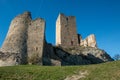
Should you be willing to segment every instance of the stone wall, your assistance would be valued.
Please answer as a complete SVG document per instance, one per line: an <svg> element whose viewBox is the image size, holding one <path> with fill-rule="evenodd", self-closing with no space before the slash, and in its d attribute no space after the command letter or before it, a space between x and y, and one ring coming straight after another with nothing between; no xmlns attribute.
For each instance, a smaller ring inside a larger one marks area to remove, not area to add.
<svg viewBox="0 0 120 80"><path fill-rule="evenodd" d="M28 25L29 24L31 20L31 16L29 12L25 12L25 13L20 15L16 17L15 18L11 23L7 36L2 46L2 50L1 48L2 52L16 53L20 53L21 55L21 63L24 63L25 60L23 60L27 58L26 50L27 52L27 43L26 45L27 40L26 42L27 37L27 33Z"/></svg>
<svg viewBox="0 0 120 80"><path fill-rule="evenodd" d="M97 49L97 46L96 39L94 34L89 35L86 39L82 40L81 41L80 46L91 47L96 47Z"/></svg>
<svg viewBox="0 0 120 80"><path fill-rule="evenodd" d="M36 63L41 64L42 64L42 58L41 60L42 56L44 43L45 25L45 21L43 19L39 18L35 20L33 20L32 21L30 12L24 12L24 13L19 15L12 20L8 33L4 42L2 46L1 51L5 53L12 53L19 54L20 60L19 64L24 64L32 62L35 63L33 62L39 61Z"/></svg>
<svg viewBox="0 0 120 80"><path fill-rule="evenodd" d="M82 36L76 32L76 24L75 17L71 16L66 17L65 15L61 14L59 15L57 20L56 23L56 44L61 46L54 46L50 44L47 43L45 39L45 21L41 18L34 20L31 19L31 14L28 12L26 12L16 17L11 23L8 33L0 51L0 66L10 66L22 64L27 64L27 63L31 64L48 65L60 66L61 65L73 65L92 64L99 63L113 60L106 52L97 48L96 49L97 45L96 41L94 33L86 38L87 39L82 40Z"/></svg>
<svg viewBox="0 0 120 80"><path fill-rule="evenodd" d="M44 44L44 38L45 34L44 36L45 32L45 21L43 19L39 18L35 20L31 22L31 23L28 29L28 34L27 47L28 59L29 63L34 62L31 60L35 60L34 63L38 63L39 61L39 64L42 64L42 56ZM34 59L32 58L36 58L36 60Z"/></svg>
<svg viewBox="0 0 120 80"><path fill-rule="evenodd" d="M69 16L67 17L63 14L59 14L58 18L56 22L56 45L60 45L64 47L75 46L79 45L78 44L78 38L76 28L76 20L74 16Z"/></svg>

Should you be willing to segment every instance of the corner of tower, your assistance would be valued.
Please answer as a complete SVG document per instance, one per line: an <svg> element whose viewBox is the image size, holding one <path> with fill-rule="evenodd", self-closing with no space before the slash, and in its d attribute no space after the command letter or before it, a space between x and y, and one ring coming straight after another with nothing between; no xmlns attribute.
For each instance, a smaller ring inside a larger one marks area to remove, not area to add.
<svg viewBox="0 0 120 80"><path fill-rule="evenodd" d="M58 21L59 20L66 15L62 14L64 13L59 13L58 18L57 16L56 24Z"/></svg>
<svg viewBox="0 0 120 80"><path fill-rule="evenodd" d="M27 18L32 19L31 14L31 12L27 11L23 12L23 13L16 16L15 19L22 18Z"/></svg>

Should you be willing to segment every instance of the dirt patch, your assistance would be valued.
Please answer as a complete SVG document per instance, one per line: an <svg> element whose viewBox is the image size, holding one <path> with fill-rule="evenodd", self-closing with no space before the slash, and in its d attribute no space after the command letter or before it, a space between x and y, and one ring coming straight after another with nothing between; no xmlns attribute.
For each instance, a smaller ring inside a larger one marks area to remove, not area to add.
<svg viewBox="0 0 120 80"><path fill-rule="evenodd" d="M85 78L88 74L88 72L86 71L79 71L79 73L77 74L75 74L71 76L67 76L64 80L78 80L82 78Z"/></svg>

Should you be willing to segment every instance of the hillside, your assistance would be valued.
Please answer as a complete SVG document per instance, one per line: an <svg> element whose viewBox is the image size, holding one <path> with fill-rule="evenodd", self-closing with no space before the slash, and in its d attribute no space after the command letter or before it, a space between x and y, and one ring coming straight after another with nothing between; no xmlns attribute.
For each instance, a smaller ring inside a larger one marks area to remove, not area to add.
<svg viewBox="0 0 120 80"><path fill-rule="evenodd" d="M78 80L78 78L82 78L79 80L119 80L120 78L120 61L116 61L112 62L109 62L100 64L92 65L76 66L44 66L28 65L15 66L7 67L0 67L0 80ZM71 77L72 75L72 79Z"/></svg>

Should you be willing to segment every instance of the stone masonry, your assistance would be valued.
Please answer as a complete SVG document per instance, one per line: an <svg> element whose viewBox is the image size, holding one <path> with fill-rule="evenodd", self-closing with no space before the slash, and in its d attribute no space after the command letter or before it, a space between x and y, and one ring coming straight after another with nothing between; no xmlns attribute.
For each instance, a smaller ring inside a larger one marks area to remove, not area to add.
<svg viewBox="0 0 120 80"><path fill-rule="evenodd" d="M93 47L97 47L96 39L94 34L89 35L86 39L83 40L82 39L80 45L83 46L87 47L88 46Z"/></svg>
<svg viewBox="0 0 120 80"><path fill-rule="evenodd" d="M61 45L63 47L73 46L77 46L78 44L78 39L77 35L76 31L77 33L76 28L76 20L74 16L69 16L67 17L63 14L59 14L58 18L56 22L56 45Z"/></svg>
<svg viewBox="0 0 120 80"><path fill-rule="evenodd" d="M56 66L65 65L75 65L92 64L104 62L109 61L113 61L113 59L104 51L97 48L97 46L96 39L94 34L92 34L85 39L83 40L81 35L79 34L77 34L76 27L76 18L73 16L67 16L67 17L63 14L59 14L59 15L56 22L56 45L58 46L54 46L50 44L48 44L45 38L45 20L41 18L38 18L34 20L32 20L30 12L24 12L24 13L19 15L12 20L11 24L4 42L1 49L0 50L0 66L10 66L22 64L29 64L48 65L52 65Z"/></svg>
<svg viewBox="0 0 120 80"><path fill-rule="evenodd" d="M30 61L31 64L31 60L32 60L34 59L30 59L33 58L37 57L40 58L36 61L39 61L39 64L42 64L41 58L42 58L43 49L44 39L45 25L45 21L43 19L39 18L35 20L33 20L32 21L30 12L24 12L23 14L19 15L13 19L13 21L11 23L7 36L2 46L1 51L4 52L20 54L20 60L19 64L24 64ZM35 55L34 56L34 57L31 56Z"/></svg>
<svg viewBox="0 0 120 80"><path fill-rule="evenodd" d="M68 47L75 46L81 46L88 47L86 46L95 47L97 46L96 42L95 35L93 35L93 34L89 36L84 40L82 40L82 36L79 34L77 34L76 27L76 18L73 16L66 16L63 14L59 14L59 15L56 21L56 46Z"/></svg>
<svg viewBox="0 0 120 80"><path fill-rule="evenodd" d="M44 41L45 33L45 21L42 19L39 18L31 22L30 26L29 24L28 32L27 47L28 59L29 63L32 63L34 59L35 61L34 60L35 64L37 62L39 64L43 63L42 62L42 57L43 53L44 43L45 39Z"/></svg>

